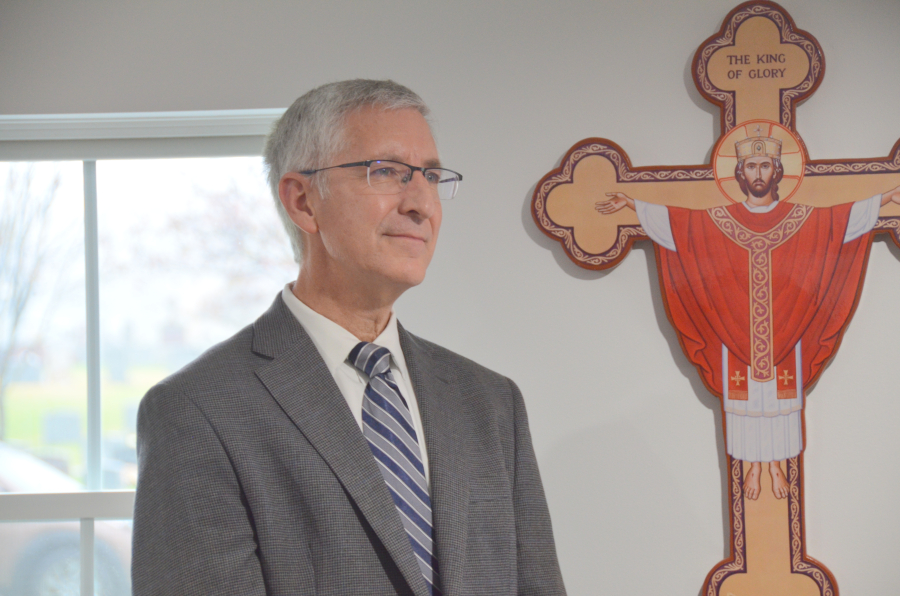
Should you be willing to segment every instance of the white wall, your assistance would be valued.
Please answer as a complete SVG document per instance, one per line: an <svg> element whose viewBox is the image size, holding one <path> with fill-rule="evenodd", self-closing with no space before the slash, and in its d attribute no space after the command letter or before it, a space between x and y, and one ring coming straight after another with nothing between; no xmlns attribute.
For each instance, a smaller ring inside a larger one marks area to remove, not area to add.
<svg viewBox="0 0 900 596"><path fill-rule="evenodd" d="M650 246L636 248L617 269L602 275L577 268L532 223L528 204L535 184L578 139L598 135L617 141L638 165L704 163L717 133L718 113L698 96L688 74L693 53L736 4L726 0L521 2L490 0L459 2L179 2L79 2L7 0L0 7L0 114L144 111L282 107L314 85L349 77L391 77L416 89L434 109L444 162L466 175L461 197L446 206L441 243L427 281L402 299L398 309L406 327L515 378L525 393L553 519L564 576L571 594L696 594L708 570L726 554L723 461L719 408L683 356L664 315ZM843 594L881 594L896 576L900 447L900 402L894 375L899 354L900 249L880 240L874 246L862 301L838 356L810 397L807 418L806 495L808 552L833 570ZM828 64L821 87L796 115L812 159L883 156L900 136L900 4L895 0L784 1L798 26L818 37Z"/></svg>

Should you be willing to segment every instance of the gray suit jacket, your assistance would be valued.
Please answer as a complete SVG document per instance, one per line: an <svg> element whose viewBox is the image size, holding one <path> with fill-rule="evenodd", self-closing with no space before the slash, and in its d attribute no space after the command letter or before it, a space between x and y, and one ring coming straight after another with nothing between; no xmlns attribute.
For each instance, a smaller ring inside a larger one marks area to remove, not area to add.
<svg viewBox="0 0 900 596"><path fill-rule="evenodd" d="M139 479L134 514L133 583L134 595L308 595L394 594L427 596L427 590L388 489L351 411L309 337L278 296L270 309L254 323L151 389L141 403L138 424ZM419 403L429 459L436 547L444 595L564 594L564 590L521 394L511 381L445 349L399 329L401 343Z"/></svg>

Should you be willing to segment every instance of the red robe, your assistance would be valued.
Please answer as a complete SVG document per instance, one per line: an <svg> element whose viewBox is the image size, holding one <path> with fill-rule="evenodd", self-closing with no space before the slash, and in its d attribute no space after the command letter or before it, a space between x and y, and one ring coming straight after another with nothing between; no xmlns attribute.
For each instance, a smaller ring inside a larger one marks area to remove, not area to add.
<svg viewBox="0 0 900 596"><path fill-rule="evenodd" d="M803 385L810 388L838 348L843 333L855 309L865 273L871 239L871 232L849 242L843 242L852 203L826 208L813 208L781 203L768 213L752 213L739 204L704 211L669 207L669 218L677 253L656 245L659 277L669 319L676 330L683 350L711 392L722 397L722 343L762 381L790 354L798 341L802 340ZM751 313L751 289L754 293L755 313Z"/></svg>

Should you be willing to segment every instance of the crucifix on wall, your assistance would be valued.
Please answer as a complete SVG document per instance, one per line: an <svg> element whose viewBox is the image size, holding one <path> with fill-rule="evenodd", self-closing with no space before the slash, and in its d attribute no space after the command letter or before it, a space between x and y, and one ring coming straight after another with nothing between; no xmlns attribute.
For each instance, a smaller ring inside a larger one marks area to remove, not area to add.
<svg viewBox="0 0 900 596"><path fill-rule="evenodd" d="M534 220L544 233L559 241L575 264L591 269L607 269L621 262L635 241L652 240L666 312L684 352L708 390L721 399L728 464L731 534L730 557L714 566L702 587L704 596L766 594L834 596L838 593L835 579L825 566L806 555L803 507L804 410L808 391L836 353L860 297L873 233L888 232L900 246L900 141L886 158L863 160L811 160L796 127L795 107L817 89L824 72L824 54L813 36L799 29L783 8L767 1L751 1L738 6L726 17L720 30L698 48L692 65L693 79L703 96L720 107L722 133L706 166L633 168L625 152L610 140L593 138L578 142L537 186L531 203Z"/></svg>

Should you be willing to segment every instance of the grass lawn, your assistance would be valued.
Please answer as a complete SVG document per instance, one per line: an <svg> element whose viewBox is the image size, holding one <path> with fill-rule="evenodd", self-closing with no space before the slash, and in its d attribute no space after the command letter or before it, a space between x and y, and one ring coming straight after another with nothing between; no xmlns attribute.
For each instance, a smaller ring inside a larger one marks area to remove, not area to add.
<svg viewBox="0 0 900 596"><path fill-rule="evenodd" d="M84 468L84 455L87 432L87 377L85 368L73 368L63 379L41 382L23 382L11 383L6 393L6 443L47 460L66 470L76 479L83 480ZM104 442L112 441L134 447L134 418L140 400L149 388L168 374L164 368L134 367L128 370L127 382L113 382L104 377L101 387L101 423Z"/></svg>

